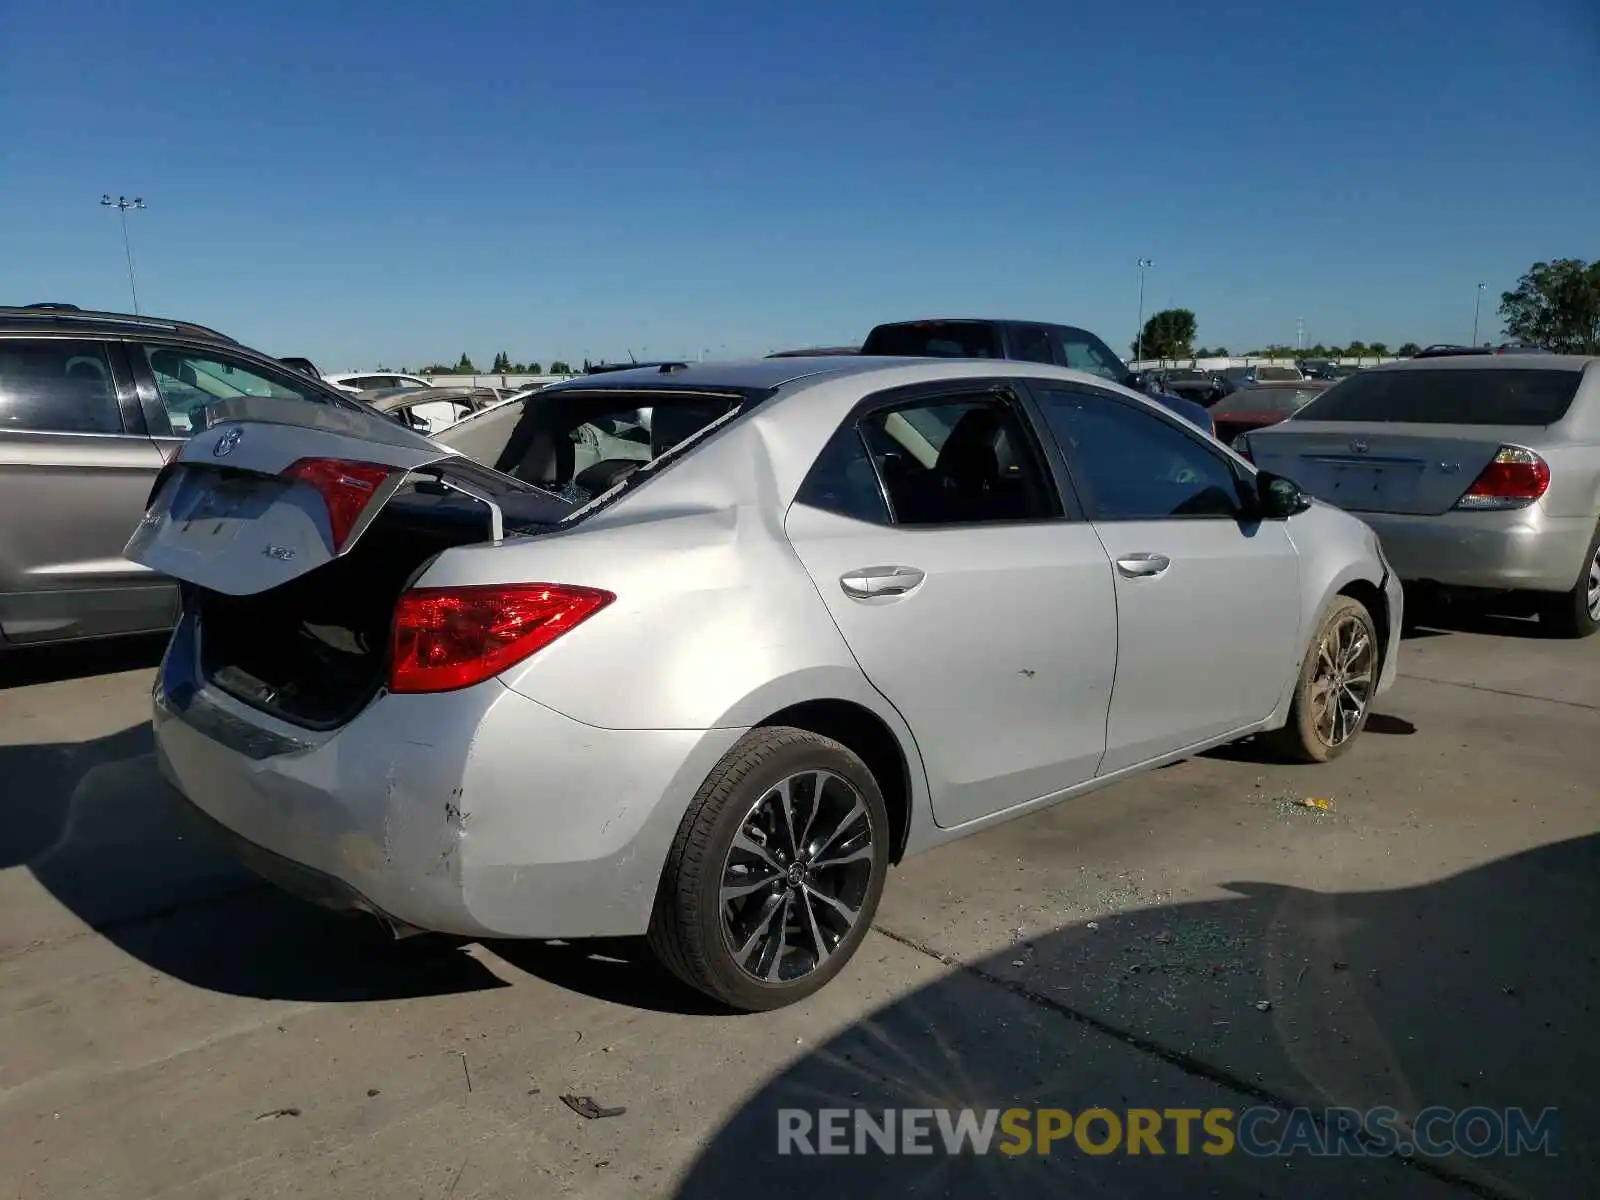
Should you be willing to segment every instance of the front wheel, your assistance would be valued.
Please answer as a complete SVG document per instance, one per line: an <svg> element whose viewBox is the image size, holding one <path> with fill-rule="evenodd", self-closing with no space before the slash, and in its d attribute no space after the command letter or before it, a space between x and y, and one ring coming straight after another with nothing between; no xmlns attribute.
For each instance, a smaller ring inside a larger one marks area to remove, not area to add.
<svg viewBox="0 0 1600 1200"><path fill-rule="evenodd" d="M1323 619L1303 661L1287 723L1274 737L1277 747L1289 756L1303 762L1326 762L1345 753L1366 724L1378 678L1380 651L1374 620L1365 606L1350 596L1339 596Z"/></svg>
<svg viewBox="0 0 1600 1200"><path fill-rule="evenodd" d="M662 963L691 986L736 1009L755 1011L779 1008L816 992L841 970L867 932L881 896L889 859L890 826L880 788L862 760L841 743L798 728L771 727L751 731L723 757L694 798L669 852L650 927L649 942Z"/></svg>

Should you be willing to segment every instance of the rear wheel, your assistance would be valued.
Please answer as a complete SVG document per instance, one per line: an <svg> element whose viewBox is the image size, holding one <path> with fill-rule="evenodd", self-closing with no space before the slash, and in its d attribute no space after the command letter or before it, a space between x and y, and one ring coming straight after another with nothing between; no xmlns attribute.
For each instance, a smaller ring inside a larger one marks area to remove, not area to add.
<svg viewBox="0 0 1600 1200"><path fill-rule="evenodd" d="M732 1007L753 1012L783 1007L817 991L842 969L866 934L881 896L889 858L889 822L880 789L866 765L844 745L799 728L773 727L751 731L720 761L691 803L668 855L648 936L652 947L665 966L690 985Z"/></svg>
<svg viewBox="0 0 1600 1200"><path fill-rule="evenodd" d="M1276 744L1286 755L1305 762L1326 762L1345 753L1365 726L1379 673L1380 648L1373 618L1365 606L1353 598L1340 595L1324 617L1304 659L1286 726L1273 737Z"/></svg>
<svg viewBox="0 0 1600 1200"><path fill-rule="evenodd" d="M1540 622L1556 636L1566 638L1581 638L1590 636L1600 630L1600 528L1586 551L1585 564L1574 587L1568 592L1546 597L1540 606Z"/></svg>

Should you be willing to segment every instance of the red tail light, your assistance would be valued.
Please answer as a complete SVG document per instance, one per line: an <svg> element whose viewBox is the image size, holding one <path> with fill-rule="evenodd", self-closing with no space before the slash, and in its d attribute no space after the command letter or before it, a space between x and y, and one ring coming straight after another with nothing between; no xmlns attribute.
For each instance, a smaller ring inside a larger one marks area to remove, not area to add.
<svg viewBox="0 0 1600 1200"><path fill-rule="evenodd" d="M1536 452L1517 446L1503 446L1456 504L1457 509L1506 509L1524 507L1540 499L1548 489L1551 477L1549 465Z"/></svg>
<svg viewBox="0 0 1600 1200"><path fill-rule="evenodd" d="M402 595L395 617L390 670L390 690L399 693L439 692L470 686L498 674L540 650L615 600L614 594L593 588L548 584L523 584L415 589Z"/></svg>
<svg viewBox="0 0 1600 1200"><path fill-rule="evenodd" d="M284 476L308 483L316 489L324 500L329 520L335 555L343 550L353 528L380 487L390 476L390 468L377 464L333 459L307 458L296 462L284 472Z"/></svg>

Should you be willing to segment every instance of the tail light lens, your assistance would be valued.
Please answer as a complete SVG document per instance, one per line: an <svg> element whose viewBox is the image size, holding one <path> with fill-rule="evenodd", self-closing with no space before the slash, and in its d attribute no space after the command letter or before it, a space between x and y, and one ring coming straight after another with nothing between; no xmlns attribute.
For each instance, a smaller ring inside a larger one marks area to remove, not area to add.
<svg viewBox="0 0 1600 1200"><path fill-rule="evenodd" d="M356 523L390 473L390 468L378 464L323 458L306 458L296 462L283 473L285 477L308 483L318 491L326 505L335 554L342 552Z"/></svg>
<svg viewBox="0 0 1600 1200"><path fill-rule="evenodd" d="M439 692L467 687L491 678L537 652L615 600L613 593L585 587L549 584L522 584L414 589L401 596L394 620L389 690L399 693Z"/></svg>
<svg viewBox="0 0 1600 1200"><path fill-rule="evenodd" d="M1524 507L1538 501L1548 489L1551 477L1549 465L1535 452L1521 447L1503 445L1456 504L1456 508L1474 510L1510 509Z"/></svg>

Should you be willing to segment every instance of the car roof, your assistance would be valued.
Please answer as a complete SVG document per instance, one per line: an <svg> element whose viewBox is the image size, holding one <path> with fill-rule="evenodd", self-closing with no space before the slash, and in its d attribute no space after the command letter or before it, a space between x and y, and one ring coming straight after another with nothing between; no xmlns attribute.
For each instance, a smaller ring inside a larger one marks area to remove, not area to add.
<svg viewBox="0 0 1600 1200"><path fill-rule="evenodd" d="M1022 360L974 358L860 356L833 356L812 358L762 359L723 363L690 364L664 373L658 368L582 377L541 388L541 394L578 390L609 391L657 387L685 390L771 391L799 384L804 388L849 378L873 376L876 387L887 388L907 384L953 380L1009 377L1050 379L1127 391L1104 377L1063 367Z"/></svg>
<svg viewBox="0 0 1600 1200"><path fill-rule="evenodd" d="M55 306L0 306L0 331L30 333L45 332L102 336L124 333L159 333L238 346L236 339L202 325L158 317Z"/></svg>
<svg viewBox="0 0 1600 1200"><path fill-rule="evenodd" d="M1491 353L1470 353L1400 360L1364 368L1362 373L1416 370L1557 370L1572 371L1583 370L1588 364L1600 361L1600 356L1571 354L1524 354L1502 355Z"/></svg>

